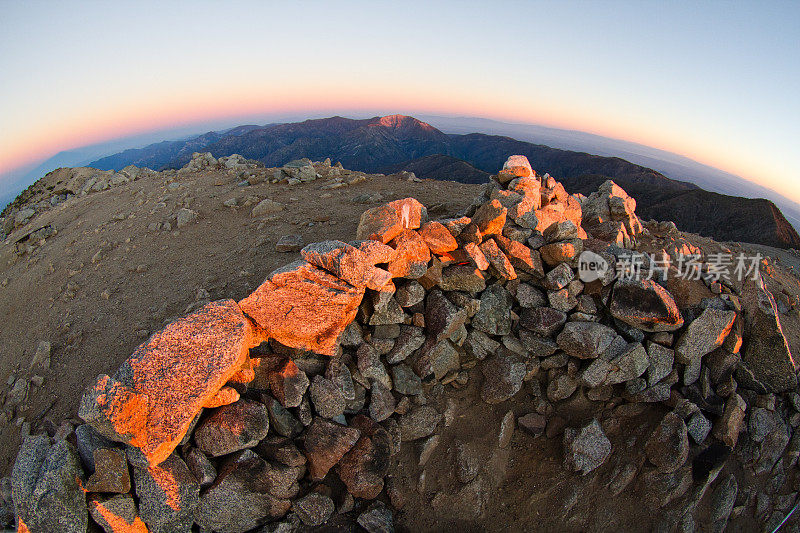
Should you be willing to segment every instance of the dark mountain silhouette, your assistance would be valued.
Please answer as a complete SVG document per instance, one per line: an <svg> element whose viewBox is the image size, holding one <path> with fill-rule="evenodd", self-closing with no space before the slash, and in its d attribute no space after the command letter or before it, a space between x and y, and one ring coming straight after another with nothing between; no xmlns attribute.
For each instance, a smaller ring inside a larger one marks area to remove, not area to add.
<svg viewBox="0 0 800 533"><path fill-rule="evenodd" d="M458 176L458 181L464 183L473 183L477 184L484 183L488 180L490 173L478 169L465 161L451 156L440 154L435 154L393 165L386 166L381 169L382 173L389 174L404 171L414 172L417 176L432 179L451 181L453 176Z"/></svg>
<svg viewBox="0 0 800 533"><path fill-rule="evenodd" d="M188 162L195 151L210 151L216 158L236 153L262 162L268 166L280 166L291 160L303 157L319 160L329 157L348 168L369 172L413 171L419 177L474 183L485 181L490 173L501 167L509 154L524 154L538 171L550 173L574 193L591 194L605 179L612 179L637 200L637 211L644 219L673 220L680 229L710 236L718 240L735 240L776 246L800 248L800 237L773 202L762 199L749 199L708 192L691 183L671 179L652 169L618 158L552 148L503 136L482 134L448 135L428 124L408 116L393 115L359 120L337 117L263 126L242 126L222 133L212 132L184 141L157 143L138 150L129 150L97 161L90 166L105 169L120 169L130 164L156 169L179 168Z"/></svg>

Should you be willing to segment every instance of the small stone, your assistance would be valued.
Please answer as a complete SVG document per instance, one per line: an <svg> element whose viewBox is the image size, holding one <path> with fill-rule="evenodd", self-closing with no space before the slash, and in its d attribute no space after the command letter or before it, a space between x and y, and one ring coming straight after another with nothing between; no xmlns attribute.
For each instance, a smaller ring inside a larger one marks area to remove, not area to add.
<svg viewBox="0 0 800 533"><path fill-rule="evenodd" d="M471 482L477 476L481 462L478 452L474 445L471 443L458 442L456 445L456 474L459 481L465 484Z"/></svg>
<svg viewBox="0 0 800 533"><path fill-rule="evenodd" d="M94 451L94 457L95 471L88 479L85 487L88 492L125 493L130 492L131 484L128 466L124 450L117 448L102 448Z"/></svg>
<svg viewBox="0 0 800 533"><path fill-rule="evenodd" d="M512 298L509 292L505 288L500 285L493 285L485 290L482 294L480 300L480 308L473 318L472 323L473 328L488 334L495 335L508 335L511 331L511 319L510 314L512 306ZM430 325L426 315L426 324Z"/></svg>
<svg viewBox="0 0 800 533"><path fill-rule="evenodd" d="M395 293L395 298L400 306L405 308L413 306L423 300L425 296L425 290L419 282L411 280L404 283L398 287Z"/></svg>
<svg viewBox="0 0 800 533"><path fill-rule="evenodd" d="M270 464L250 450L246 450L233 455L222 464L220 476L211 488L206 491L201 499L201 503L196 515L197 522L203 530L242 532L249 530L269 520L285 516L291 505L289 498L295 497L299 491L297 480L305 471L300 468L291 468L276 464Z"/></svg>
<svg viewBox="0 0 800 533"><path fill-rule="evenodd" d="M568 469L580 472L585 475L601 465L607 460L611 453L611 443L605 435L599 422L594 418L590 423L580 428L566 428L564 432L565 465Z"/></svg>
<svg viewBox="0 0 800 533"><path fill-rule="evenodd" d="M398 422L402 441L411 441L430 436L435 430L442 417L434 408L426 405L422 405L414 408L411 412L399 418Z"/></svg>
<svg viewBox="0 0 800 533"><path fill-rule="evenodd" d="M338 466L339 476L350 494L357 498L374 499L380 494L384 487L384 478L388 470L390 457L392 453L391 437L385 429L365 417L359 415L353 419L353 425L361 429L361 437L354 447L343 457Z"/></svg>
<svg viewBox="0 0 800 533"><path fill-rule="evenodd" d="M687 428L682 418L670 411L662 420L659 425L649 438L645 445L645 452L651 463L655 465L663 472L672 472L683 466L689 455L689 443L687 433Z"/></svg>
<svg viewBox="0 0 800 533"><path fill-rule="evenodd" d="M521 389L526 372L526 365L507 353L499 353L493 357L484 360L481 364L481 370L484 376L484 380L481 390L481 397L486 403L495 404L509 399Z"/></svg>
<svg viewBox="0 0 800 533"><path fill-rule="evenodd" d="M568 286L570 282L574 279L574 272L567 264L563 263L557 266L547 273L543 281L543 284L546 289L550 291L557 291Z"/></svg>
<svg viewBox="0 0 800 533"><path fill-rule="evenodd" d="M285 253L298 252L304 247L302 235L285 235L280 237L276 243L275 248L277 252Z"/></svg>
<svg viewBox="0 0 800 533"><path fill-rule="evenodd" d="M345 408L345 399L341 389L330 380L318 375L313 379L309 390L311 401L317 413L326 418L334 418L342 414Z"/></svg>
<svg viewBox="0 0 800 533"><path fill-rule="evenodd" d="M265 199L258 203L253 209L251 213L251 217L256 217L268 215L276 214L284 210L284 205L269 199Z"/></svg>
<svg viewBox="0 0 800 533"><path fill-rule="evenodd" d="M557 338L558 347L571 356L583 359L591 359L599 357L611 344L617 336L616 332L610 327L591 322L568 322Z"/></svg>
<svg viewBox="0 0 800 533"><path fill-rule="evenodd" d="M642 375L647 371L649 364L647 353L641 344L637 343L628 346L623 354L610 361L611 368L606 377L604 384L609 385L613 385L635 379Z"/></svg>
<svg viewBox="0 0 800 533"><path fill-rule="evenodd" d="M383 503L379 501L374 503L365 511L360 514L356 521L368 533L394 533L394 528L392 511Z"/></svg>
<svg viewBox="0 0 800 533"><path fill-rule="evenodd" d="M388 418L394 413L396 404L395 399L390 389L378 381L373 381L370 391L370 396L369 413L371 418L376 422L380 422Z"/></svg>
<svg viewBox="0 0 800 533"><path fill-rule="evenodd" d="M520 417L517 421L519 427L535 437L542 435L545 431L547 423L546 417L537 413L530 413Z"/></svg>
<svg viewBox="0 0 800 533"><path fill-rule="evenodd" d="M502 449L506 448L510 444L515 427L515 419L513 411L508 411L504 416L502 420L498 437L498 447Z"/></svg>
<svg viewBox="0 0 800 533"><path fill-rule="evenodd" d="M360 437L361 433L358 429L341 425L321 417L316 417L309 427L305 437L305 452L308 463L308 469L313 480L322 480L330 469L353 447Z"/></svg>
<svg viewBox="0 0 800 533"><path fill-rule="evenodd" d="M152 532L189 531L194 521L194 512L199 503L199 485L185 463L176 454L172 454L164 461L157 465L146 468L134 467L135 492L139 499L140 513L143 520Z"/></svg>
<svg viewBox="0 0 800 533"><path fill-rule="evenodd" d="M414 396L422 393L422 380L413 371L408 365L401 363L391 367L392 378L394 389L399 393L405 395Z"/></svg>
<svg viewBox="0 0 800 533"><path fill-rule="evenodd" d="M714 436L723 442L731 448L735 447L739 434L742 431L747 405L743 398L739 395L734 393L726 401L723 413L719 420L714 424L713 431Z"/></svg>
<svg viewBox="0 0 800 533"><path fill-rule="evenodd" d="M543 337L550 337L560 330L566 322L567 318L566 313L547 307L539 307L531 309L524 309L520 317L520 326Z"/></svg>
<svg viewBox="0 0 800 533"><path fill-rule="evenodd" d="M187 465L202 489L212 484L217 477L217 473L215 467L203 452L197 448L192 448L189 452L185 454L185 460Z"/></svg>
<svg viewBox="0 0 800 533"><path fill-rule="evenodd" d="M563 374L550 381L548 385L547 392L548 399L553 402L557 402L569 398L577 389L579 383L577 379L567 374Z"/></svg>
<svg viewBox="0 0 800 533"><path fill-rule="evenodd" d="M648 384L652 386L659 382L670 374L672 370L674 361L674 351L659 344L652 342L648 342L647 347L647 354L649 362L647 373Z"/></svg>
<svg viewBox="0 0 800 533"><path fill-rule="evenodd" d="M266 406L259 402L240 400L232 404L226 405L216 409L213 414L201 422L195 431L194 435L196 443L201 450L212 457L216 457L255 446L260 441L267 435L269 427L269 418Z"/></svg>
<svg viewBox="0 0 800 533"><path fill-rule="evenodd" d="M89 502L89 510L93 519L101 526L106 533L115 533L121 531L129 531L133 533L143 533L147 531L147 527L139 516L135 503L132 497L128 495L118 495L105 500L94 499Z"/></svg>
<svg viewBox="0 0 800 533"><path fill-rule="evenodd" d="M710 432L712 427L711 423L702 413L698 412L692 415L687 424L688 435L691 436L695 443L702 444Z"/></svg>
<svg viewBox="0 0 800 533"><path fill-rule="evenodd" d="M198 216L198 212L185 208L181 208L176 214L176 227L181 228L196 220Z"/></svg>
<svg viewBox="0 0 800 533"><path fill-rule="evenodd" d="M317 492L310 492L310 493L292 503L292 508L303 523L307 526L314 527L319 526L327 521L335 510L335 504L331 498Z"/></svg>

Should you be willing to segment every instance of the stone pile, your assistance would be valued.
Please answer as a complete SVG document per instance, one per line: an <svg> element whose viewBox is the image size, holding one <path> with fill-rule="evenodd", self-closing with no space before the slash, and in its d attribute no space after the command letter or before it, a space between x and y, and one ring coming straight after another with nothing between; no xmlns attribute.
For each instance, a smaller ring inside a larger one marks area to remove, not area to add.
<svg viewBox="0 0 800 533"><path fill-rule="evenodd" d="M616 453L607 435L609 420L563 421L553 416L555 405L580 397L593 404L616 406L617 413L661 405L669 410L645 443L646 463L620 471L610 488L617 495L638 477L645 504L660 509L688 494L688 501L670 519L686 521L744 430L754 444L750 452L756 472L772 472L786 453L800 454L800 405L795 367L773 298L762 281L742 289L722 284L718 295L681 309L662 279L614 278L615 266L627 260L644 228L634 212L635 202L611 181L581 202L550 176L538 177L523 156L512 156L463 217L429 221L426 208L411 197L365 211L353 242L327 241L304 246L300 260L275 271L246 299L211 302L152 336L112 376L102 375L85 393L78 413L86 423L50 438L42 434L25 439L12 474L13 506L20 531L86 531L89 517L106 531L190 531L195 523L202 531L284 531L336 521L373 532L393 531L393 509L402 506L386 476L403 443L423 441L422 454L429 454L445 416L425 400L432 386L462 388L477 379L480 398L491 405L507 402L524 390L536 400L536 410L516 419L510 411L499 430L498 446L507 446L516 426L533 435L563 436L564 467L588 476ZM466 488L475 485L478 465L466 444L458 449L458 479ZM736 478L713 493L720 503L714 524L723 528L732 512ZM592 252L609 269L589 279L578 267L582 251ZM280 170L288 180L310 178L312 166L303 161ZM199 165L239 165L239 159L213 162L205 156L192 159Z"/></svg>

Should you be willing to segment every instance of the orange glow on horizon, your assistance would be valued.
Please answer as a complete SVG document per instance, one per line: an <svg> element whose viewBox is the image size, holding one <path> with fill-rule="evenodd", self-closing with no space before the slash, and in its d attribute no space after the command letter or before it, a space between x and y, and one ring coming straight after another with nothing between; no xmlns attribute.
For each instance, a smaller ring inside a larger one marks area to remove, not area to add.
<svg viewBox="0 0 800 533"><path fill-rule="evenodd" d="M592 117L576 108L536 105L511 99L501 100L486 93L477 95L466 91L444 95L431 94L425 86L380 91L367 83L357 92L335 87L307 86L261 92L241 90L222 99L218 91L209 90L205 93L177 94L164 98L155 95L132 102L126 107L101 106L88 113L75 110L58 121L49 122L47 133L40 131L23 132L5 143L5 154L0 154L0 172L5 172L37 162L58 152L102 142L167 129L197 126L210 122L233 121L250 116L262 116L272 114L321 114L336 109L349 110L342 114L378 109L405 114L434 114L486 118L505 122L534 124L561 129L575 130L638 143L688 157L697 161L750 179L764 172L764 168L749 168L741 163L735 164L719 150L700 152L666 132L659 133L643 131L639 125L618 120L614 124L599 113ZM775 187L775 180L762 180L762 185Z"/></svg>

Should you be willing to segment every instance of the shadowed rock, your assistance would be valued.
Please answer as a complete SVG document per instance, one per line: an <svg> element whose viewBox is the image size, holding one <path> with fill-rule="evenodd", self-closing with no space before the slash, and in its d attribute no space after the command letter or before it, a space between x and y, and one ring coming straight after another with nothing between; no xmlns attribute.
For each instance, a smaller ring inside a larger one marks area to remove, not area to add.
<svg viewBox="0 0 800 533"><path fill-rule="evenodd" d="M66 441L57 441L51 447L48 435L39 435L26 438L21 447L12 471L12 488L15 512L17 517L20 531L40 532L55 531L70 533L81 533L86 531L88 519L86 509L85 493L82 486L83 476L77 451Z"/></svg>
<svg viewBox="0 0 800 533"><path fill-rule="evenodd" d="M110 439L126 443L139 450L152 466L166 459L182 439L200 410L216 395L219 390L247 361L249 348L258 344L250 322L232 299L209 303L199 310L172 323L138 347L112 377L100 376L97 383L86 391L82 399L79 415L102 435Z"/></svg>
<svg viewBox="0 0 800 533"><path fill-rule="evenodd" d="M160 464L146 468L134 468L134 479L136 491L139 501L141 517L153 533L165 533L177 531L189 531L194 521L193 513L199 502L199 485L182 459L173 454Z"/></svg>
<svg viewBox="0 0 800 533"><path fill-rule="evenodd" d="M607 460L611 453L611 444L602 429L599 422L595 419L588 424L578 429L566 428L564 433L565 459L565 465L569 470L579 471L585 475L601 465Z"/></svg>
<svg viewBox="0 0 800 533"><path fill-rule="evenodd" d="M747 295L752 302L747 307L747 328L749 335L743 354L743 362L754 378L771 392L783 392L795 389L798 384L796 365L784 334L775 300L760 278L755 285L755 295L751 296L753 289L746 286Z"/></svg>
<svg viewBox="0 0 800 533"><path fill-rule="evenodd" d="M308 461L308 466L312 479L321 480L328 472L353 446L359 439L361 433L357 428L344 426L320 417L316 417L309 428L305 438L305 454Z"/></svg>
<svg viewBox="0 0 800 533"><path fill-rule="evenodd" d="M202 496L196 514L197 523L207 530L237 533L248 531L262 524L268 520L281 517L289 510L291 503L289 499L279 498L270 493L270 485L264 481L269 477L271 468L269 464L249 449L235 455L225 463L216 481Z"/></svg>
<svg viewBox="0 0 800 533"><path fill-rule="evenodd" d="M658 284L651 280L620 279L615 283L610 308L611 315L627 324L647 332L673 331L680 328L683 324L683 319L671 294Z"/></svg>
<svg viewBox="0 0 800 533"><path fill-rule="evenodd" d="M109 499L103 500L95 499L89 502L89 510L94 520L103 528L106 533L147 533L148 529L138 514L135 502L131 496L127 495L118 495Z"/></svg>
<svg viewBox="0 0 800 533"><path fill-rule="evenodd" d="M361 437L352 449L346 453L337 466L339 476L347 487L349 493L358 498L373 499L377 497L384 488L384 478L388 470L391 450L390 436L385 429L360 414L353 421L353 425L361 430Z"/></svg>
<svg viewBox="0 0 800 533"><path fill-rule="evenodd" d="M201 422L194 434L195 440L200 450L212 457L217 457L254 446L266 436L269 428L269 419L266 407L262 403L245 400L240 400L235 403L218 408L213 414Z"/></svg>

